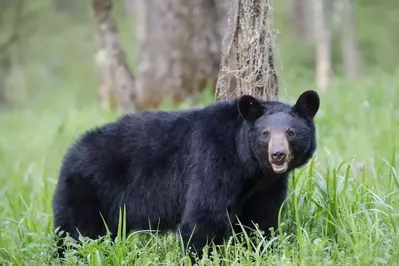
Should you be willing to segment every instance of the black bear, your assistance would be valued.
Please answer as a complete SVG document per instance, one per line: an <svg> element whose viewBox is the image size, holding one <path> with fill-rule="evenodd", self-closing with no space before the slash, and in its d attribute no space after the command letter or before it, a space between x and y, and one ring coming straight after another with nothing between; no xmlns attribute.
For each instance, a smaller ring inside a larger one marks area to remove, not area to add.
<svg viewBox="0 0 399 266"><path fill-rule="evenodd" d="M313 155L316 148L316 134L314 118L319 108L320 101L317 92L309 90L301 94L293 106L276 101L264 101L248 95L234 99L217 102L203 108L178 111L144 111L123 116L116 121L88 131L70 148L64 158L53 200L54 227L68 233L77 240L78 232L93 239L106 233L103 218L112 234L116 234L119 210L126 205L126 226L128 230L155 228L162 231L179 230L185 244L190 238L189 247L200 254L208 239L219 245L230 232L230 218L237 217L244 226L253 227L254 222L266 233L270 227L277 228L277 214L286 196L289 172L306 164Z"/></svg>

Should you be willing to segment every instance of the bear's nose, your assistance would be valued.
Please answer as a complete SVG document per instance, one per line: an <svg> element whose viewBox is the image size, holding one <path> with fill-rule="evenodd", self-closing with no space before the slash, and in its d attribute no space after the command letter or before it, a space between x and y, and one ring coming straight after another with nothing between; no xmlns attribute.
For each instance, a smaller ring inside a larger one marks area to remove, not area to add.
<svg viewBox="0 0 399 266"><path fill-rule="evenodd" d="M286 157L286 153L282 151L273 151L271 156L273 161L278 162L282 162L284 161Z"/></svg>

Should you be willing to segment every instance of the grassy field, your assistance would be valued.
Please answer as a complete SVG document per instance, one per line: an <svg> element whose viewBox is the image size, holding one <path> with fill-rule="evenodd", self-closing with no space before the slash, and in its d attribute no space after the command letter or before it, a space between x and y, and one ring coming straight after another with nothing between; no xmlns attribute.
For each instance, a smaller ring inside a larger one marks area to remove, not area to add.
<svg viewBox="0 0 399 266"><path fill-rule="evenodd" d="M253 242L249 248L229 243L204 258L200 265L399 265L399 194L398 155L399 105L399 81L398 77L381 74L351 83L337 81L329 92L321 95L321 108L316 121L318 129L318 150L313 162L292 175L286 213L281 218L281 227L271 241L265 241L261 235L245 240ZM52 233L51 200L62 155L78 135L90 127L113 119L118 115L100 111L94 97L85 97L72 90L55 90L36 97L27 108L4 110L0 115L0 265L60 265L59 261L51 257L55 248ZM151 236L145 232L124 234L123 229L115 243L85 240L83 245L78 247L77 251L70 250L66 257L66 265L181 265L189 261L181 253L179 239L170 234L166 236ZM304 85L291 86L288 81L282 92L282 100L292 102L302 90L309 89ZM203 104L213 101L212 96L204 94Z"/></svg>

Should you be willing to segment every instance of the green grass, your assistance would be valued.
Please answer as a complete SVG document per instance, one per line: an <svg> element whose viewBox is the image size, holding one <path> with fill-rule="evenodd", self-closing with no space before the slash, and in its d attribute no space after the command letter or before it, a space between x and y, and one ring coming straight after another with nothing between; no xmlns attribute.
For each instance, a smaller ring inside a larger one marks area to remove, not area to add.
<svg viewBox="0 0 399 266"><path fill-rule="evenodd" d="M281 226L270 242L266 241L259 232L253 238L244 238L241 243L252 241L248 247L230 242L216 250L210 250L200 265L313 265L399 265L399 183L398 166L399 92L399 81L397 77L380 74L353 82L337 81L329 92L321 95L321 109L317 116L318 138L318 149L314 160L307 166L293 173L286 205L287 209L281 219ZM0 265L61 265L51 256L55 249L52 232L51 200L61 159L67 148L79 134L90 127L115 119L116 114L100 111L95 98L78 104L76 90L57 90L36 98L32 105L22 109L3 110L0 114ZM181 252L179 239L171 234L164 236L151 235L146 232L136 232L128 234L122 230L114 244L107 238L102 242L85 239L82 246L78 246L77 251L69 250L66 259L66 265L181 265L189 261ZM291 102L307 87L293 87L294 80L286 80L281 99ZM204 94L203 104L212 102L212 96Z"/></svg>

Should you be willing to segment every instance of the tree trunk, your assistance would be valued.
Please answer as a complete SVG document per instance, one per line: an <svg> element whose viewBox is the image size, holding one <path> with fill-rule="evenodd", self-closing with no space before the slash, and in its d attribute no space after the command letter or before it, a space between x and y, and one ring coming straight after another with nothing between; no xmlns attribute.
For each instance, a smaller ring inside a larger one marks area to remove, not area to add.
<svg viewBox="0 0 399 266"><path fill-rule="evenodd" d="M54 6L57 11L61 12L72 13L76 10L76 6L77 4L76 0L54 0Z"/></svg>
<svg viewBox="0 0 399 266"><path fill-rule="evenodd" d="M341 22L342 36L342 43L343 61L344 71L347 77L351 79L355 78L357 74L358 70L358 57L356 43L354 24L353 13L353 4L352 0L342 0L342 18Z"/></svg>
<svg viewBox="0 0 399 266"><path fill-rule="evenodd" d="M222 56L217 86L217 98L230 98L239 96L243 94L249 94L269 100L274 100L278 99L278 77L275 71L273 53L274 33L270 24L270 0L263 1L251 0L234 0L229 20L229 29L227 34L223 41Z"/></svg>
<svg viewBox="0 0 399 266"><path fill-rule="evenodd" d="M1 86L0 88L0 108L4 108L6 105L7 101L3 91L2 90Z"/></svg>
<svg viewBox="0 0 399 266"><path fill-rule="evenodd" d="M314 20L316 32L316 85L318 89L322 91L326 91L328 87L330 82L331 68L331 32L329 15L329 11L325 1L332 1L330 0L314 0L314 5L315 9L314 16Z"/></svg>
<svg viewBox="0 0 399 266"><path fill-rule="evenodd" d="M6 92L6 80L8 76L12 70L12 47L18 49L18 42L23 34L20 32L24 17L24 10L25 4L24 0L14 0L14 2L8 1L0 1L0 24L1 24L3 17L2 18L3 13L7 12L7 7L11 7L10 4L14 4L13 9L14 14L10 33L6 40L0 44L0 108L7 106L8 102ZM2 6L5 9L1 9Z"/></svg>
<svg viewBox="0 0 399 266"><path fill-rule="evenodd" d="M116 21L111 17L111 8L112 10L111 0L93 0L92 4L96 26L98 49L96 57L96 62L99 69L99 77L100 81L99 92L101 107L105 109L113 109L116 104L118 111L124 113L137 111L138 107L136 101L136 95L134 83L134 76L127 63L117 33Z"/></svg>
<svg viewBox="0 0 399 266"><path fill-rule="evenodd" d="M314 37L314 27L312 19L313 15L313 5L312 0L291 0L292 25L294 38L298 40L303 40Z"/></svg>
<svg viewBox="0 0 399 266"><path fill-rule="evenodd" d="M223 1L207 0L148 0L144 1L135 1L135 6L139 62L137 74L137 83L138 103L144 108L154 108L167 98L177 102L182 101L193 93L200 92L205 88L208 81L216 80L220 58L220 20L219 7Z"/></svg>
<svg viewBox="0 0 399 266"><path fill-rule="evenodd" d="M1 108L5 107L7 103L6 92L6 86L5 81L7 77L8 73L10 69L10 65L9 54L5 55L0 54L0 108Z"/></svg>
<svg viewBox="0 0 399 266"><path fill-rule="evenodd" d="M125 9L129 15L134 16L134 12L135 8L134 9L135 3L135 1L138 1L136 0L123 0Z"/></svg>

